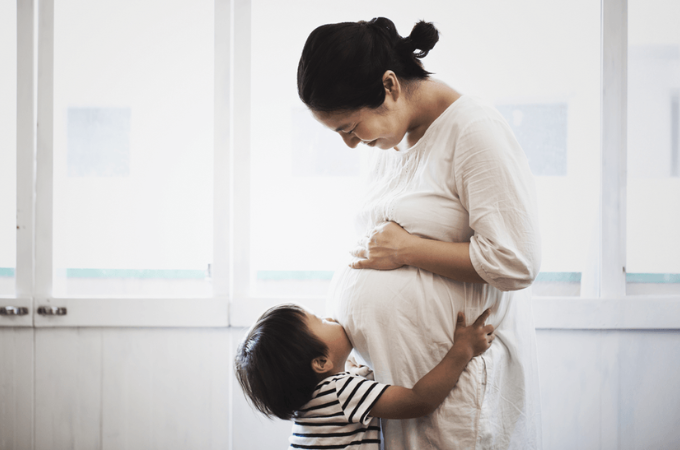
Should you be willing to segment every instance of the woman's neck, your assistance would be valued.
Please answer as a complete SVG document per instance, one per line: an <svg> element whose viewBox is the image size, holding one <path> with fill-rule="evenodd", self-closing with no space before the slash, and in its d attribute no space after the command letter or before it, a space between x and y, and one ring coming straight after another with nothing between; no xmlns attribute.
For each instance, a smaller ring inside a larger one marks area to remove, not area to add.
<svg viewBox="0 0 680 450"><path fill-rule="evenodd" d="M414 84L409 96L410 116L409 126L407 130L407 143L409 147L415 145L425 133L431 124L454 102L462 95L444 83L434 79L428 79Z"/></svg>

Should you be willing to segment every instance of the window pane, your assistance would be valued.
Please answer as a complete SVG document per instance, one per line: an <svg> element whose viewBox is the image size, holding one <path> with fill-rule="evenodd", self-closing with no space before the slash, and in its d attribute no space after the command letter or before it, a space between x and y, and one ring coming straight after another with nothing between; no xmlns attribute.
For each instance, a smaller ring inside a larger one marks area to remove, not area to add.
<svg viewBox="0 0 680 450"><path fill-rule="evenodd" d="M16 24L17 18L16 1L0 2L0 98L4 100L0 101L0 295L15 295L16 237L16 113L17 31Z"/></svg>
<svg viewBox="0 0 680 450"><path fill-rule="evenodd" d="M680 191L680 26L680 3L674 0L629 1L628 102L627 281L627 294L680 294Z"/></svg>
<svg viewBox="0 0 680 450"><path fill-rule="evenodd" d="M54 247L55 289L58 295L81 296L210 296L211 292L209 266L212 259L212 199L214 8L212 0L177 1L151 0L107 0L94 2L83 0L59 0L55 9L54 187Z"/></svg>
<svg viewBox="0 0 680 450"><path fill-rule="evenodd" d="M540 204L544 251L542 271L533 293L540 295L579 295L581 280L590 276L588 250L596 233L599 183L600 107L600 3L596 0L554 3L518 2L459 2L421 1L415 14L412 1L345 1L342 6L321 8L312 0L288 2L253 0L252 21L252 86L268 86L252 90L252 270L256 295L323 295L334 269L344 263L356 239L353 225L355 206L362 193L361 174L366 170L367 148L349 150L338 136L322 128L306 112L296 93L296 67L307 35L320 24L371 19L384 14L394 21L401 35L407 35L418 19L434 21L441 34L440 41L424 61L426 69L462 93L481 96L495 102L514 130L528 157L536 178ZM294 28L279 17L296 17ZM276 78L270 75L276 66Z"/></svg>

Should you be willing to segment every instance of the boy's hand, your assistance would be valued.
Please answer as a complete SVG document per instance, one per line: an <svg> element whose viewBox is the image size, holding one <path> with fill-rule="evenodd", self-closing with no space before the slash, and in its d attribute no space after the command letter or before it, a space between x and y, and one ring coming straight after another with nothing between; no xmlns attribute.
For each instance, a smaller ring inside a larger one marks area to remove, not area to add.
<svg viewBox="0 0 680 450"><path fill-rule="evenodd" d="M463 312L458 312L456 328L454 334L454 347L468 354L470 359L483 353L490 347L491 343L495 338L494 329L494 325L484 325L490 314L490 309L486 309L477 319L474 323L469 326L465 326L465 316Z"/></svg>
<svg viewBox="0 0 680 450"><path fill-rule="evenodd" d="M370 380L374 380L374 374L372 370L367 366L358 364L356 360L353 356L349 356L345 364L345 370L353 375L357 375L361 376Z"/></svg>
<svg viewBox="0 0 680 450"><path fill-rule="evenodd" d="M371 411L371 416L389 419L404 419L420 417L432 413L444 400L457 383L461 374L472 358L481 354L489 348L495 336L493 326L484 324L490 314L490 310L486 309L472 325L465 327L465 317L462 312L458 314L453 346L439 364L423 377L410 389L398 386L391 386L386 389Z"/></svg>

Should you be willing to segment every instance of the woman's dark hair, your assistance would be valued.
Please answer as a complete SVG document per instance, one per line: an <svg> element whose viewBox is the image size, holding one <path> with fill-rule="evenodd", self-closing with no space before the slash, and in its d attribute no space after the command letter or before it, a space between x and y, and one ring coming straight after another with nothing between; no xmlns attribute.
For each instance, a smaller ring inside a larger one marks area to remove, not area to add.
<svg viewBox="0 0 680 450"><path fill-rule="evenodd" d="M302 101L313 111L351 111L365 107L376 108L384 103L385 93L382 78L386 70L392 70L400 80L426 79L430 73L425 71L419 60L426 56L439 39L438 32L432 23L421 21L416 24L408 37L400 37L392 20L379 16L368 22L349 22L323 25L315 29L308 37L299 62L297 75L298 93Z"/></svg>
<svg viewBox="0 0 680 450"><path fill-rule="evenodd" d="M318 357L327 355L329 348L312 333L307 326L305 310L295 304L282 304L267 310L255 323L238 347L235 360L235 370L238 381L247 397L256 408L268 417L275 416L285 420L289 419L311 399L313 391L319 381L317 375L311 367L312 360Z"/></svg>

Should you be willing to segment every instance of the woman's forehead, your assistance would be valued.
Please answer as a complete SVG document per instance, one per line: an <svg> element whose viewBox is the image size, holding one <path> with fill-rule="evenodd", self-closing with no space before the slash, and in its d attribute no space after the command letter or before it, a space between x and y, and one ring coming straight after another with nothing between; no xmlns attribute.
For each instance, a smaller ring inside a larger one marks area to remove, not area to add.
<svg viewBox="0 0 680 450"><path fill-rule="evenodd" d="M312 111L313 116L315 117L317 121L336 131L344 130L353 123L356 122L361 115L362 110L356 110L354 111Z"/></svg>

